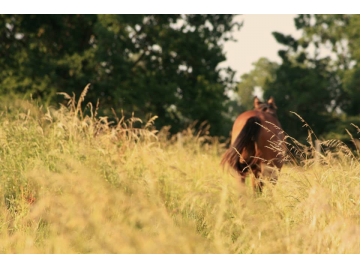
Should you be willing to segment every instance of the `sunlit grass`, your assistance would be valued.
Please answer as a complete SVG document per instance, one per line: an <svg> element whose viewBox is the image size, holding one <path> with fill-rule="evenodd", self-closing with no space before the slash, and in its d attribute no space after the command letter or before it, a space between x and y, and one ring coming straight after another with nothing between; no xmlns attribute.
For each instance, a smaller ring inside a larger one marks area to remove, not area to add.
<svg viewBox="0 0 361 268"><path fill-rule="evenodd" d="M334 143L334 149L323 153L319 162L310 159L297 166L291 163L285 165L281 172L276 186L267 185L261 196L256 197L249 185L240 188L230 171L222 169L219 163L224 146L215 139L208 137L206 128L199 132L191 128L171 138L166 128L157 133L152 126L153 118L141 128L132 127L137 118L120 118L112 128L106 119L96 116L96 107L88 106L88 115L80 106L84 96L76 103L74 97L68 96L69 106L58 109L39 108L28 102L17 102L15 106L2 107L0 122L0 253L360 253L360 170L358 154L343 149L340 144Z"/></svg>

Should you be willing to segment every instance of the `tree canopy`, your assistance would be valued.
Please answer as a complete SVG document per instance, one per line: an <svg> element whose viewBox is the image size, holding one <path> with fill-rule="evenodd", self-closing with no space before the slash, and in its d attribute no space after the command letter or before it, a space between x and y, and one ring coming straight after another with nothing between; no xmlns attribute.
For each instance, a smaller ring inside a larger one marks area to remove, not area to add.
<svg viewBox="0 0 361 268"><path fill-rule="evenodd" d="M110 108L114 108L119 113L121 109L129 113L133 112L140 118L150 114L159 116L157 122L158 126L171 125L175 132L194 120L210 122L212 134L221 134L229 125L223 125L222 112L226 111L225 103L227 99L225 91L232 84L234 72L230 68L221 70L217 65L226 59L221 42L232 40L232 31L241 25L232 21L235 15L0 15L0 93L31 93L34 98L41 98L50 102L61 101L55 97L55 92L63 92L79 94L87 83L91 83L92 87L87 96L87 100L94 103L100 98L100 106L106 114L110 115Z"/></svg>
<svg viewBox="0 0 361 268"><path fill-rule="evenodd" d="M157 115L156 128L171 124L171 131L176 132L197 120L200 124L206 120L211 126L211 134L228 136L233 116L251 107L255 89L262 89L265 99L273 96L277 102L279 119L287 133L298 140L308 135L306 130L301 130L302 123L290 110L300 115L320 137L333 137L349 139L344 129L350 127L350 122L359 126L360 110L360 16L351 14L317 15L302 14L295 17L295 27L303 32L300 39L277 32L272 33L278 43L284 45L284 49L280 50L281 65L261 57L250 72L242 75L240 83L234 84L234 71L230 68L220 68L220 63L226 60L223 45L225 41L233 41L232 33L243 25L234 21L235 15L172 15L0 15L0 95L19 94L31 94L33 98L52 105L64 100L55 94L60 92L75 93L78 97L88 82L92 85L85 100L94 103L100 101L100 114L112 116L111 109L129 116L133 111L135 116L144 119L151 115ZM231 89L238 94L241 105L227 96ZM326 46L332 53L326 56L322 53Z"/></svg>
<svg viewBox="0 0 361 268"><path fill-rule="evenodd" d="M359 126L360 118L360 36L360 15L298 15L295 19L295 25L297 29L302 30L302 37L298 39L278 32L272 34L278 42L286 47L278 52L282 62L282 64L272 63L265 59L261 59L255 64L255 68L249 73L242 76L238 88L241 98L248 102L247 96L257 87L262 87L265 100L271 96L275 97L278 108L278 116L286 132L291 136L297 139L301 139L307 136L307 129L302 129L303 124L291 111L296 113L304 119L318 137L331 138L338 138L346 141L350 139L345 129L353 130L355 135L357 131L349 124L352 123ZM321 53L328 47L331 52L326 56Z"/></svg>

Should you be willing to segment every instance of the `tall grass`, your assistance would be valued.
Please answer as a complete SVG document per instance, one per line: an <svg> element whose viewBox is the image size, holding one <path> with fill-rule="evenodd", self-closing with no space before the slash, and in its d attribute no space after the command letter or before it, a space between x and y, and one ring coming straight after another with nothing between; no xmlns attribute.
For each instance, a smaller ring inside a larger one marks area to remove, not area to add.
<svg viewBox="0 0 361 268"><path fill-rule="evenodd" d="M190 128L172 137L165 127L157 133L152 124L154 117L136 129L133 122L140 122L137 118L126 119L120 116L114 124L97 115L97 108L90 105L82 107L87 88L77 102L75 96L64 95L70 102L58 109L40 107L28 102L18 100L2 108L0 122L0 253L272 253L360 253L360 168L358 155L344 148L341 143L328 141L328 151L321 152L320 161L303 158L302 165L288 164L281 170L277 186L267 185L261 196L255 197L250 186L240 187L230 172L221 168L219 164L225 146L207 135L206 126L200 131Z"/></svg>

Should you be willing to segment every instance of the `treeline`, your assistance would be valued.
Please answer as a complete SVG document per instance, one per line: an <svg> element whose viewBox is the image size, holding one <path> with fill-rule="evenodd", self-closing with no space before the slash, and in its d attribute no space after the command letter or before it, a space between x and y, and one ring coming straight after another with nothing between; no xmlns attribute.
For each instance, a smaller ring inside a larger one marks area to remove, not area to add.
<svg viewBox="0 0 361 268"><path fill-rule="evenodd" d="M255 69L242 77L237 86L232 68L218 68L219 63L226 59L222 43L232 40L232 32L241 28L241 24L235 22L234 15L0 15L0 95L27 94L48 104L55 105L64 100L55 93L60 92L75 93L78 97L86 84L93 84L87 95L87 101L95 104L99 98L101 114L112 116L112 107L117 114L134 112L136 116L144 119L148 116L157 115L156 128L171 124L171 131L176 132L196 120L200 123L206 121L211 125L210 134L228 136L234 116L248 108L256 87L262 88L265 97L274 96L279 109L279 118L287 133L296 138L304 137L308 134L301 130L302 124L290 111L294 111L304 118L319 137L339 134L337 138L346 139L344 128L350 128L350 122L359 125L360 62L359 15L299 15L295 20L295 26L304 33L299 40L281 33L274 33L275 39L286 47L278 53L283 61L280 65L261 58L255 65ZM328 45L334 53L334 57L322 57L318 54L323 45ZM240 102L231 101L224 92L234 90L239 93Z"/></svg>
<svg viewBox="0 0 361 268"><path fill-rule="evenodd" d="M354 124L359 127L360 123L360 15L299 15L294 19L296 28L302 31L302 35L299 39L277 32L272 33L276 40L286 47L278 52L282 60L281 65L263 58L254 64L254 69L249 73L243 75L237 89L242 101L243 109L248 109L251 102L252 92L256 87L262 88L266 99L271 96L275 97L278 107L278 116L284 128L289 135L298 139L303 139L307 137L310 127L318 137L328 139L335 138L348 142L350 138L345 129L349 130L355 138L359 136L357 129L350 124ZM291 111L298 113L308 125L307 129L301 127L305 124Z"/></svg>
<svg viewBox="0 0 361 268"><path fill-rule="evenodd" d="M220 135L230 126L223 127L223 114L226 110L225 103L228 99L223 93L233 79L231 70L222 70L217 68L218 64L226 59L220 43L224 40L231 38L231 32L240 25L233 22L234 15L1 15L0 24L0 90L2 94L11 92L32 94L33 98L39 98L55 103L62 100L56 97L56 92L62 91L79 96L86 84L93 84L87 95L87 100L95 104L99 97L101 113L112 116L110 108L114 109L119 116L122 110L128 113L134 112L137 117L158 115L157 126L172 125L172 131L177 131L195 120L201 122L207 120L212 126L213 134Z"/></svg>

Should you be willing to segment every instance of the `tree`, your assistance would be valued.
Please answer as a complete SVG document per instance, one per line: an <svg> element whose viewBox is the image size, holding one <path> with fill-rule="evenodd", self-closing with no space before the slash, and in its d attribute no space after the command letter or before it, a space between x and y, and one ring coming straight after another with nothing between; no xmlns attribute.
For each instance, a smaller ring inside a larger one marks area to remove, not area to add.
<svg viewBox="0 0 361 268"><path fill-rule="evenodd" d="M253 109L253 99L255 95L256 90L263 90L266 84L275 80L275 73L278 67L278 63L272 62L265 58L260 58L257 62L253 63L254 69L248 73L241 75L241 80L238 84L236 89L239 96L241 100L241 105L242 111Z"/></svg>
<svg viewBox="0 0 361 268"><path fill-rule="evenodd" d="M344 111L348 115L360 115L360 105L359 101L360 97L360 15L341 14L325 15L319 14L317 15L299 15L295 20L296 27L303 30L302 42L306 44L313 43L315 47L315 55L320 54L320 49L324 46L329 46L334 54L336 59L330 62L332 69L337 71L337 75L340 79L340 91L335 98L335 105Z"/></svg>
<svg viewBox="0 0 361 268"><path fill-rule="evenodd" d="M301 53L297 58L288 59L286 54L281 54L283 62L277 70L275 80L265 85L264 97L267 99L271 96L275 97L278 108L278 117L286 132L291 136L297 139L301 139L307 137L307 130L300 130L302 124L292 112L295 112L303 118L309 125L315 133L320 134L324 133L328 130L327 125L332 124L334 119L328 109L332 100L332 92L337 84L331 82L333 78L333 74L325 71L327 64L327 60L313 60L314 67L307 67L304 61L304 54Z"/></svg>
<svg viewBox="0 0 361 268"><path fill-rule="evenodd" d="M319 137L333 137L332 133L342 125L350 129L350 121L359 126L359 97L359 71L359 15L299 15L295 20L296 27L304 32L302 37L298 40L277 32L273 33L277 41L287 47L279 52L282 62L275 74L275 80L267 82L264 89L264 95L266 99L271 95L275 97L279 110L278 114L281 122L288 134L298 139L306 137L307 131L300 131L301 122L289 111L297 112L311 127ZM329 44L336 57L321 57L320 50L322 44ZM344 132L343 140L350 140L346 132ZM309 49L313 47L314 51Z"/></svg>
<svg viewBox="0 0 361 268"><path fill-rule="evenodd" d="M92 87L87 95L87 100L95 103L98 97L104 113L109 115L112 106L118 113L121 109L129 113L135 112L136 116L145 118L146 114L158 115L157 126L172 125L173 131L177 131L185 125L195 120L201 122L206 120L210 123L212 134L222 134L227 127L221 114L228 109L225 105L227 98L224 91L232 84L234 72L230 69L222 70L217 65L225 59L222 45L222 41L233 40L231 33L239 24L233 22L233 15L0 15L0 66L0 93L30 93L36 98L47 99L54 102L56 92L62 91L79 95L86 84L92 82Z"/></svg>
<svg viewBox="0 0 361 268"><path fill-rule="evenodd" d="M85 16L80 15L1 15L0 20L1 29L0 50L1 65L0 78L0 91L2 94L19 93L23 94L26 93L30 94L35 98L42 98L44 102L54 98L56 91L62 91L79 93L89 81L93 73L92 67L90 59L93 52L89 42L89 38L96 20L96 16L92 15Z"/></svg>

